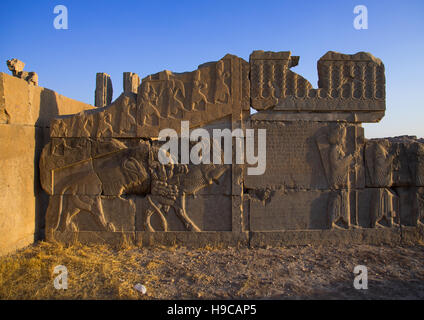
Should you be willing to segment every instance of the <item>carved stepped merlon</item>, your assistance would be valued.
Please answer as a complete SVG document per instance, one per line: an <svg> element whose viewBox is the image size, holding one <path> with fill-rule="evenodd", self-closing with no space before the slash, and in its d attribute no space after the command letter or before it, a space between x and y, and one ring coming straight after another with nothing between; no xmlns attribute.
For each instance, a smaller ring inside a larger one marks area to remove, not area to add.
<svg viewBox="0 0 424 320"><path fill-rule="evenodd" d="M290 52L273 52L255 51L250 55L251 77L251 106L257 110L272 110L274 118L280 120L340 121L359 122L375 122L381 120L385 111L385 81L384 66L382 62L368 53L360 52L353 55L342 54L330 51L318 60L318 88L314 89L306 79L289 69L298 64L299 57L292 57ZM266 112L255 116L256 120L266 120L270 112Z"/></svg>
<svg viewBox="0 0 424 320"><path fill-rule="evenodd" d="M97 73L96 76L95 102L95 106L100 108L108 105L112 102L113 92L112 84L111 79L109 75L105 73Z"/></svg>

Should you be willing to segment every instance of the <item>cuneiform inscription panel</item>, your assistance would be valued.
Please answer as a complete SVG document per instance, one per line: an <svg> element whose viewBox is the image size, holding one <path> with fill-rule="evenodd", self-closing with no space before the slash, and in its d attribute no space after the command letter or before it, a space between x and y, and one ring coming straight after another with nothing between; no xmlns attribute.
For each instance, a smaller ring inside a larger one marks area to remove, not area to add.
<svg viewBox="0 0 424 320"><path fill-rule="evenodd" d="M330 138L332 132L340 125L324 123L296 121L286 122L260 121L251 121L251 127L255 129L266 129L266 156L267 160L265 173L259 176L245 175L245 186L249 189L269 187L278 187L304 189L333 189L332 172L329 166L332 149L338 152L335 157L346 158L346 178L352 186L359 185L363 180L363 170L360 170L361 162L360 143L359 145L357 135L358 129L353 125L343 126L344 133L339 145L337 141L332 142ZM342 187L347 188L347 181ZM339 153L344 153L342 157Z"/></svg>

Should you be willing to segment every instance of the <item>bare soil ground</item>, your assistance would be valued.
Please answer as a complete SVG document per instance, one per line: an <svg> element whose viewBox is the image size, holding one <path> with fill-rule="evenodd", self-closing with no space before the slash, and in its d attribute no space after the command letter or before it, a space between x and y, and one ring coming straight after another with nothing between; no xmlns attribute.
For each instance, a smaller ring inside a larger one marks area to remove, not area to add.
<svg viewBox="0 0 424 320"><path fill-rule="evenodd" d="M117 248L106 246L86 246L79 244L65 246L55 243L42 242L0 259L0 299L424 299L424 246L377 246L361 245L276 247L258 249L236 248L215 248L189 249L182 247L160 248L138 248L127 246ZM356 290L353 286L354 275L353 270L356 265L365 265L368 269L368 290ZM56 276L53 272L56 265L65 265L68 270L68 290L55 290L53 283ZM144 295L133 288L139 282L148 289Z"/></svg>

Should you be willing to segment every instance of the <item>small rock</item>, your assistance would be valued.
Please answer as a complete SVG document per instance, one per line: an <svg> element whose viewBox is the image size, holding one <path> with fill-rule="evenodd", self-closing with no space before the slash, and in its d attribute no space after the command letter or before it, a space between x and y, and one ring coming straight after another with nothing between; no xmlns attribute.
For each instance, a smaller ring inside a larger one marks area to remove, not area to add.
<svg viewBox="0 0 424 320"><path fill-rule="evenodd" d="M143 294L146 294L147 290L145 286L139 283L137 283L134 287L134 289L138 291Z"/></svg>

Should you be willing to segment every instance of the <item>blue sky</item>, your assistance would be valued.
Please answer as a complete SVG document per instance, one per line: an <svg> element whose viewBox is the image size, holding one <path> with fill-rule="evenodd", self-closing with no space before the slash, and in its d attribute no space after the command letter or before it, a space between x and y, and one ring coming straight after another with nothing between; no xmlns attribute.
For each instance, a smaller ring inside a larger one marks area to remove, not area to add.
<svg viewBox="0 0 424 320"><path fill-rule="evenodd" d="M370 138L406 134L424 137L424 103L421 95L424 91L424 1L377 1L324 0L268 1L211 1L207 0L187 1L106 1L42 1L5 1L1 2L0 23L0 72L8 72L5 61L15 56L27 63L26 71L36 71L39 75L39 84L71 98L94 104L95 72L105 72L111 75L115 98L122 92L122 72L137 72L141 77L166 69L178 72L191 71L204 62L218 60L229 52L247 60L252 50L292 51L292 55L300 55L300 64L292 70L307 78L316 88L317 84L316 62L321 56L330 50L348 53L367 51L382 59L386 68L386 79L387 109L385 118L379 124L364 124L366 136ZM68 8L69 30L56 30L53 26L54 15L53 8L60 3ZM368 30L356 30L353 26L354 15L353 8L357 5L366 5L368 9Z"/></svg>

